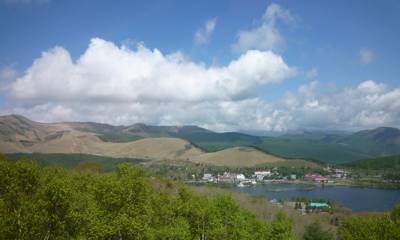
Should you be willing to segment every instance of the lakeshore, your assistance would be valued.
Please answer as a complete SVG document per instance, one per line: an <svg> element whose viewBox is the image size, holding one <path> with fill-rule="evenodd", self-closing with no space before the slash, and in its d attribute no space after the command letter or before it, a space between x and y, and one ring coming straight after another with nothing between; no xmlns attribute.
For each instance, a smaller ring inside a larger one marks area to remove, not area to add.
<svg viewBox="0 0 400 240"><path fill-rule="evenodd" d="M326 199L334 202L346 208L350 209L354 212L386 211L394 207L394 205L400 201L400 190L395 190L372 188L363 188L350 186L336 185L327 185L323 186L314 185L313 187L299 183L276 183L264 184L260 184L253 186L244 188L242 187L233 187L229 189L236 192L241 192L256 196L260 196L269 199L290 200L297 197L316 198Z"/></svg>

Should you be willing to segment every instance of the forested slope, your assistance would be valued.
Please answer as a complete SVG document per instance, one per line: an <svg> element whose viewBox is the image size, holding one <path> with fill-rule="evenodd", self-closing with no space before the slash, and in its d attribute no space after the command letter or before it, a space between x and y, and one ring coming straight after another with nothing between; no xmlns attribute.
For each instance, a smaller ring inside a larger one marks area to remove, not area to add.
<svg viewBox="0 0 400 240"><path fill-rule="evenodd" d="M34 162L26 161L9 161L0 156L0 238L5 239L293 239L291 222L281 216L270 224L257 218L251 212L243 209L228 195L221 195L211 198L192 193L184 186L164 180L148 176L143 169L127 164L119 165L113 173L97 173L89 168L78 171L67 171L61 168L39 168Z"/></svg>

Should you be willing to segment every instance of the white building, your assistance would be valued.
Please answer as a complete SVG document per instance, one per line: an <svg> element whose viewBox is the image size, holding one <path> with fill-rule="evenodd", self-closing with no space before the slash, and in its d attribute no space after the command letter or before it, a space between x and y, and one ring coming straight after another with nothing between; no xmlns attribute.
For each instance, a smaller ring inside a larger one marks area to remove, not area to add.
<svg viewBox="0 0 400 240"><path fill-rule="evenodd" d="M236 180L238 181L242 181L246 180L246 176L245 178L244 174L236 174Z"/></svg>
<svg viewBox="0 0 400 240"><path fill-rule="evenodd" d="M270 177L272 175L271 172L272 171L256 171L255 170L254 175L257 180L263 180L265 176L266 177Z"/></svg>
<svg viewBox="0 0 400 240"><path fill-rule="evenodd" d="M209 182L213 182L214 180L214 176L213 178L212 174L208 173L205 173L203 176L202 180L205 181Z"/></svg>

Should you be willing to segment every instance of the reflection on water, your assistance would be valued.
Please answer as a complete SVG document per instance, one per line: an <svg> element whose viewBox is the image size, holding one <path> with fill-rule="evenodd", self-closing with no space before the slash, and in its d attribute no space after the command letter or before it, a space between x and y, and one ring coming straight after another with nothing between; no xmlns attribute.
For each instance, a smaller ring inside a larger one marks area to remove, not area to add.
<svg viewBox="0 0 400 240"><path fill-rule="evenodd" d="M258 196L264 196L270 199L290 199L294 197L321 198L332 200L347 208L351 209L356 212L367 211L385 211L391 209L396 203L400 202L400 190L392 190L368 188L361 188L345 186L330 186L326 187L305 185L301 184L266 184L264 185L258 185L244 188L234 187L232 190Z"/></svg>

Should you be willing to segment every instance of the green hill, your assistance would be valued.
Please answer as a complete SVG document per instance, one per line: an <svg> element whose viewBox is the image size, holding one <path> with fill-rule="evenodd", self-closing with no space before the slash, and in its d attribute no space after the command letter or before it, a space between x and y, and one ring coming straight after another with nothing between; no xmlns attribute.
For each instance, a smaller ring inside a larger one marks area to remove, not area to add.
<svg viewBox="0 0 400 240"><path fill-rule="evenodd" d="M382 156L389 155L400 154L400 130L395 128L384 127L380 127L372 130L368 130L360 131L348 136L338 140L337 143L365 153L372 156Z"/></svg>
<svg viewBox="0 0 400 240"><path fill-rule="evenodd" d="M11 154L6 154L8 159L13 160L28 159L36 161L40 166L54 166L63 167L67 169L72 169L84 163L91 162L96 162L101 166L103 171L109 171L114 170L117 165L123 163L130 163L135 164L142 163L144 160L129 158L116 158L100 156L85 154L54 154L32 153L15 153Z"/></svg>
<svg viewBox="0 0 400 240"><path fill-rule="evenodd" d="M396 155L392 156L389 156L370 159L360 160L344 164L344 166L360 169L371 170L381 170L396 171L400 171L400 155Z"/></svg>

